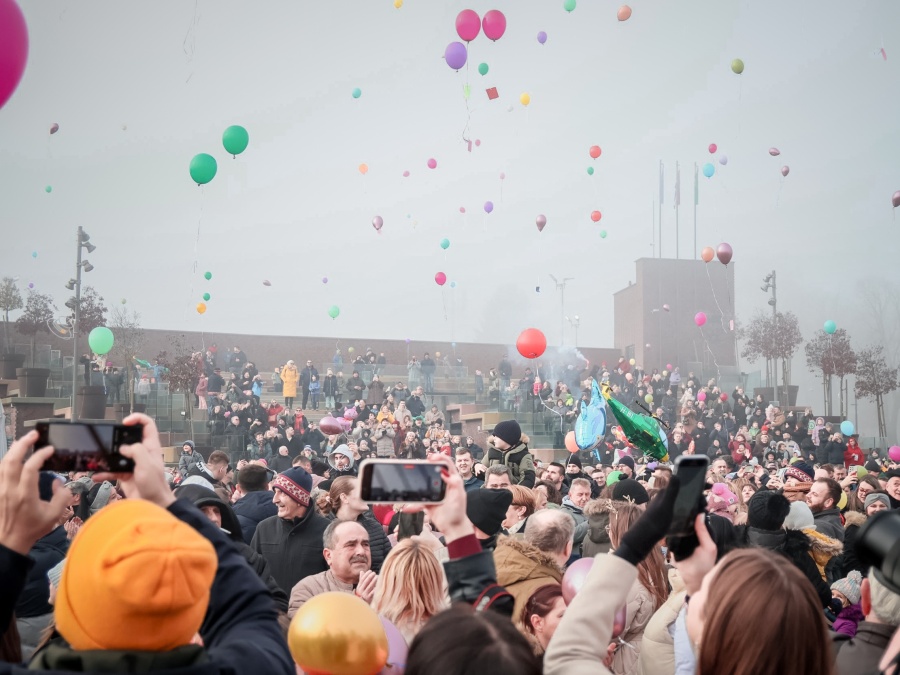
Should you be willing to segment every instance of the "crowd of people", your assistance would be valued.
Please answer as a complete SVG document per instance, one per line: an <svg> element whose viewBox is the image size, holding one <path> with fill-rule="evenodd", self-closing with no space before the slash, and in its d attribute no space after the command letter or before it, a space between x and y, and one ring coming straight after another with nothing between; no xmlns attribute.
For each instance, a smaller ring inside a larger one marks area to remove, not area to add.
<svg viewBox="0 0 900 675"><path fill-rule="evenodd" d="M406 673L614 673L618 675L711 673L894 673L900 648L900 587L862 542L880 512L900 509L900 466L876 450L865 450L809 410L793 411L675 370L646 373L623 359L612 367L578 364L553 386L542 364L515 381L503 361L487 377L486 392L516 388L524 405L550 409L549 426L563 438L583 406L591 402L590 378L610 381L613 395L636 411L654 413L667 429L668 460L646 458L621 432L611 414L605 436L555 462L539 460L517 420L497 422L483 449L470 437L451 434L437 405L428 405L426 384L382 384L374 366L364 379L358 370L338 393L321 378L322 403L352 423L342 434L324 434L302 411L318 402L314 386L305 402L295 388L320 383L311 361L301 370L291 360L276 372L286 405L254 395L254 364L231 357L229 382L205 359L222 380L203 392L212 425L240 441L203 455L191 440L183 444L177 465L164 467L154 421L138 413L125 422L144 424L144 442L122 449L135 463L134 474L56 474L39 470L52 448L30 453L34 432L15 440L0 467L0 674L18 671L20 662L44 672L301 672L288 649L289 626L314 597L350 593L398 630L407 646ZM447 495L436 505L367 504L362 498L358 467L367 457L424 460L442 465ZM674 462L691 454L705 456L709 464L701 511L690 536L668 536L680 484ZM346 646L335 651L335 673L342 669ZM885 556L895 541L877 543Z"/></svg>

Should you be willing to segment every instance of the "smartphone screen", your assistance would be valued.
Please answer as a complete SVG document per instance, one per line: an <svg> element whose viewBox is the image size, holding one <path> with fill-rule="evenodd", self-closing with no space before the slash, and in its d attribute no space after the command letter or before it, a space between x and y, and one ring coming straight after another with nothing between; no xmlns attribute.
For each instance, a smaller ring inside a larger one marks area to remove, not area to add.
<svg viewBox="0 0 900 675"><path fill-rule="evenodd" d="M361 500L371 503L437 503L442 501L445 493L445 485L441 476L442 465L424 461L382 460L364 460L360 467Z"/></svg>
<svg viewBox="0 0 900 675"><path fill-rule="evenodd" d="M686 536L692 534L694 530L693 522L701 508L701 499L706 483L706 475L709 463L708 457L695 455L683 455L677 459L675 463L674 474L679 477L680 487L673 509L673 518L669 534L674 535Z"/></svg>
<svg viewBox="0 0 900 675"><path fill-rule="evenodd" d="M129 426L113 424L105 424L70 422L41 422L34 425L40 436L34 446L36 450L49 445L54 447L54 454L44 462L42 470L61 472L78 471L110 471L118 473L131 473L134 469L133 461L117 452L120 446L140 442L143 435L143 425Z"/></svg>

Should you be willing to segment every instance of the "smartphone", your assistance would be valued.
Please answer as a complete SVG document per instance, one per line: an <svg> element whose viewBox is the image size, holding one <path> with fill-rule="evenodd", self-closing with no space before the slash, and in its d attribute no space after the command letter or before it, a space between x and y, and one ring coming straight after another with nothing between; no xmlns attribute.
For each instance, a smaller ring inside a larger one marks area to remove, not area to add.
<svg viewBox="0 0 900 675"><path fill-rule="evenodd" d="M682 455L676 459L673 473L679 477L680 487L673 509L673 516L669 534L673 536L687 536L694 533L694 521L702 508L702 496L706 483L706 476L709 464L709 458L703 455Z"/></svg>
<svg viewBox="0 0 900 675"><path fill-rule="evenodd" d="M132 425L128 426L111 423L95 423L59 421L57 422L37 422L35 428L40 435L33 448L38 449L52 445L55 453L45 461L42 470L59 472L80 471L108 471L118 473L132 473L134 469L134 461L118 453L121 445L127 445L141 442L143 435L143 425Z"/></svg>
<svg viewBox="0 0 900 675"><path fill-rule="evenodd" d="M419 503L432 504L442 502L446 487L441 474L443 465L421 460L366 459L361 463L359 472L361 499L368 503Z"/></svg>

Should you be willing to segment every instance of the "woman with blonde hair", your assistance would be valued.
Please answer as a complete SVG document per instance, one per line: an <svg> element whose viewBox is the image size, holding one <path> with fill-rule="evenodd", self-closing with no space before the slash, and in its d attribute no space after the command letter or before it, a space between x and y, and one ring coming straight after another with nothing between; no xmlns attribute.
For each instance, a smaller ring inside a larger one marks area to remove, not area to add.
<svg viewBox="0 0 900 675"><path fill-rule="evenodd" d="M524 527L528 517L532 515L536 509L536 501L534 493L531 489L523 487L514 483L509 488L513 496L512 502L508 508L505 519L502 521L502 525L511 536L519 532L524 531Z"/></svg>
<svg viewBox="0 0 900 675"><path fill-rule="evenodd" d="M409 643L429 619L448 607L449 602L443 570L433 552L425 545L414 538L402 540L390 553L385 560L378 578L371 607L381 616L393 623Z"/></svg>

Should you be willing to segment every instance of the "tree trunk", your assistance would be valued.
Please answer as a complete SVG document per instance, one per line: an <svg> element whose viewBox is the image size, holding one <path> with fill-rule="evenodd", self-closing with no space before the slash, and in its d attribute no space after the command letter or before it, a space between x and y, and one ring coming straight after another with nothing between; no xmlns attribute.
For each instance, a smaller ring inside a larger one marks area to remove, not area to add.
<svg viewBox="0 0 900 675"><path fill-rule="evenodd" d="M36 336L33 336L31 340L30 358L31 362L31 367L35 367L34 359L35 353L35 344Z"/></svg>
<svg viewBox="0 0 900 675"><path fill-rule="evenodd" d="M884 439L887 435L882 395L878 394L876 397L876 405L878 429L879 437Z"/></svg>
<svg viewBox="0 0 900 675"><path fill-rule="evenodd" d="M827 379L826 392L826 415L832 416L833 405L832 378L833 377L829 375Z"/></svg>
<svg viewBox="0 0 900 675"><path fill-rule="evenodd" d="M9 348L9 311L7 310L5 311L4 334L4 353L10 351Z"/></svg>

